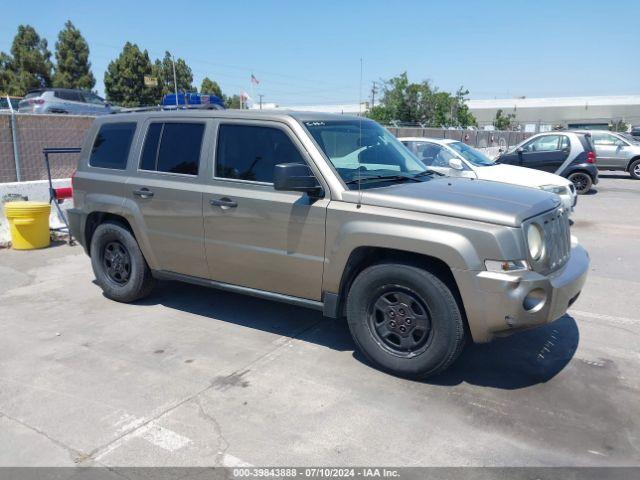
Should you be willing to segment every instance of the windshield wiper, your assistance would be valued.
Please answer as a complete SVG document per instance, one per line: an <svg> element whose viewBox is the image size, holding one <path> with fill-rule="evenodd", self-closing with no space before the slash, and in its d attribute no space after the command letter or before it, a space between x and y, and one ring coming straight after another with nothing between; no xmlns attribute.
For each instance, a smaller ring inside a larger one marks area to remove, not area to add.
<svg viewBox="0 0 640 480"><path fill-rule="evenodd" d="M356 178L345 182L346 185L358 184L359 182L378 181L404 181L409 180L417 182L422 182L414 176L396 175L380 175L378 176L366 176L359 178L361 179Z"/></svg>
<svg viewBox="0 0 640 480"><path fill-rule="evenodd" d="M435 170L428 169L413 176L413 178L427 176L427 175L431 176L435 175L442 176L447 176L443 173L439 172Z"/></svg>

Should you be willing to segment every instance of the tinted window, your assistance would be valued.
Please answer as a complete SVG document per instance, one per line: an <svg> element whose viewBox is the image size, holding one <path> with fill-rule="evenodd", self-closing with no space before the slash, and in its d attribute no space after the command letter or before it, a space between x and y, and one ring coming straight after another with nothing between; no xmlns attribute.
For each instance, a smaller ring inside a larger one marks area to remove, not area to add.
<svg viewBox="0 0 640 480"><path fill-rule="evenodd" d="M136 128L136 123L109 123L101 126L93 144L89 164L94 167L117 169L125 169L133 136Z"/></svg>
<svg viewBox="0 0 640 480"><path fill-rule="evenodd" d="M171 123L154 123L149 126L145 140L140 161L140 169L146 170L193 175L198 175L201 148L205 125L200 123Z"/></svg>
<svg viewBox="0 0 640 480"><path fill-rule="evenodd" d="M287 135L281 129L266 127L235 125L221 125L219 129L216 159L216 177L240 179L272 183L275 165L281 163L304 163L302 156Z"/></svg>
<svg viewBox="0 0 640 480"><path fill-rule="evenodd" d="M84 100L80 93L79 92L69 91L55 91L54 93L55 97L65 100L72 101L83 102Z"/></svg>
<svg viewBox="0 0 640 480"><path fill-rule="evenodd" d="M140 162L140 169L147 170L156 170L156 164L158 149L158 145L163 125L162 123L152 123L147 132Z"/></svg>
<svg viewBox="0 0 640 480"><path fill-rule="evenodd" d="M198 123L165 123L162 132L160 146L158 151L157 170L163 172L197 175L199 166L201 146L204 130L204 124Z"/></svg>

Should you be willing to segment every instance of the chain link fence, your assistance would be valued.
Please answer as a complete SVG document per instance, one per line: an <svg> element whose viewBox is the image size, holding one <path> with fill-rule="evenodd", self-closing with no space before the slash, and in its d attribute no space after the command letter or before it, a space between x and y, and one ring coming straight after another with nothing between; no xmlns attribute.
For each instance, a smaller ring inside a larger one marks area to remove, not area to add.
<svg viewBox="0 0 640 480"><path fill-rule="evenodd" d="M77 147L81 146L94 118L89 116L16 114L0 112L0 183L46 179L46 171L42 151L46 147ZM435 128L387 127L390 132L399 137L419 137L446 138L458 140L485 151L490 156L495 156L500 148L507 149L519 143L532 134L523 132L505 131L453 130ZM74 154L58 155L52 163L52 178L69 178L75 170L78 156Z"/></svg>
<svg viewBox="0 0 640 480"><path fill-rule="evenodd" d="M84 116L15 114L0 112L0 183L21 181L42 180L47 178L45 165L42 152L44 147L78 147L82 145L86 133L93 121L94 117ZM78 158L76 154L58 155L51 165L53 178L69 178L76 168Z"/></svg>

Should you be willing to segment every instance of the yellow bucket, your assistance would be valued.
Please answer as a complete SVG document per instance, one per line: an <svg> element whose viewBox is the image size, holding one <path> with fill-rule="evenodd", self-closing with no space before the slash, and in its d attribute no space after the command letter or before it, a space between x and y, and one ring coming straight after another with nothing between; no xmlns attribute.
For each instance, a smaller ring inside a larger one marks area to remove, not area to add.
<svg viewBox="0 0 640 480"><path fill-rule="evenodd" d="M16 201L4 203L5 214L9 222L12 241L12 248L19 250L27 250L48 247L50 243L49 221L50 209L50 204L42 202L24 201Z"/></svg>

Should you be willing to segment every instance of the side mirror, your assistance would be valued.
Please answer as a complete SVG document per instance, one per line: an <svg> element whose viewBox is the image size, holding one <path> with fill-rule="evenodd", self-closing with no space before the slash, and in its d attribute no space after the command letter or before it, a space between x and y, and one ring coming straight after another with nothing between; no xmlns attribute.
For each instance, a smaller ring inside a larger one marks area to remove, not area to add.
<svg viewBox="0 0 640 480"><path fill-rule="evenodd" d="M460 171L464 169L464 166L462 162L459 158L451 158L448 163L450 168Z"/></svg>
<svg viewBox="0 0 640 480"><path fill-rule="evenodd" d="M621 148L625 146L626 145L623 141L619 140L618 140L615 145L617 148Z"/></svg>
<svg viewBox="0 0 640 480"><path fill-rule="evenodd" d="M516 151L517 151L518 154L522 154L525 151L523 147L518 147Z"/></svg>
<svg viewBox="0 0 640 480"><path fill-rule="evenodd" d="M314 197L319 197L323 195L323 190L312 171L306 164L296 163L285 163L281 164L277 164L274 169L274 189L280 191L291 191L304 192Z"/></svg>

